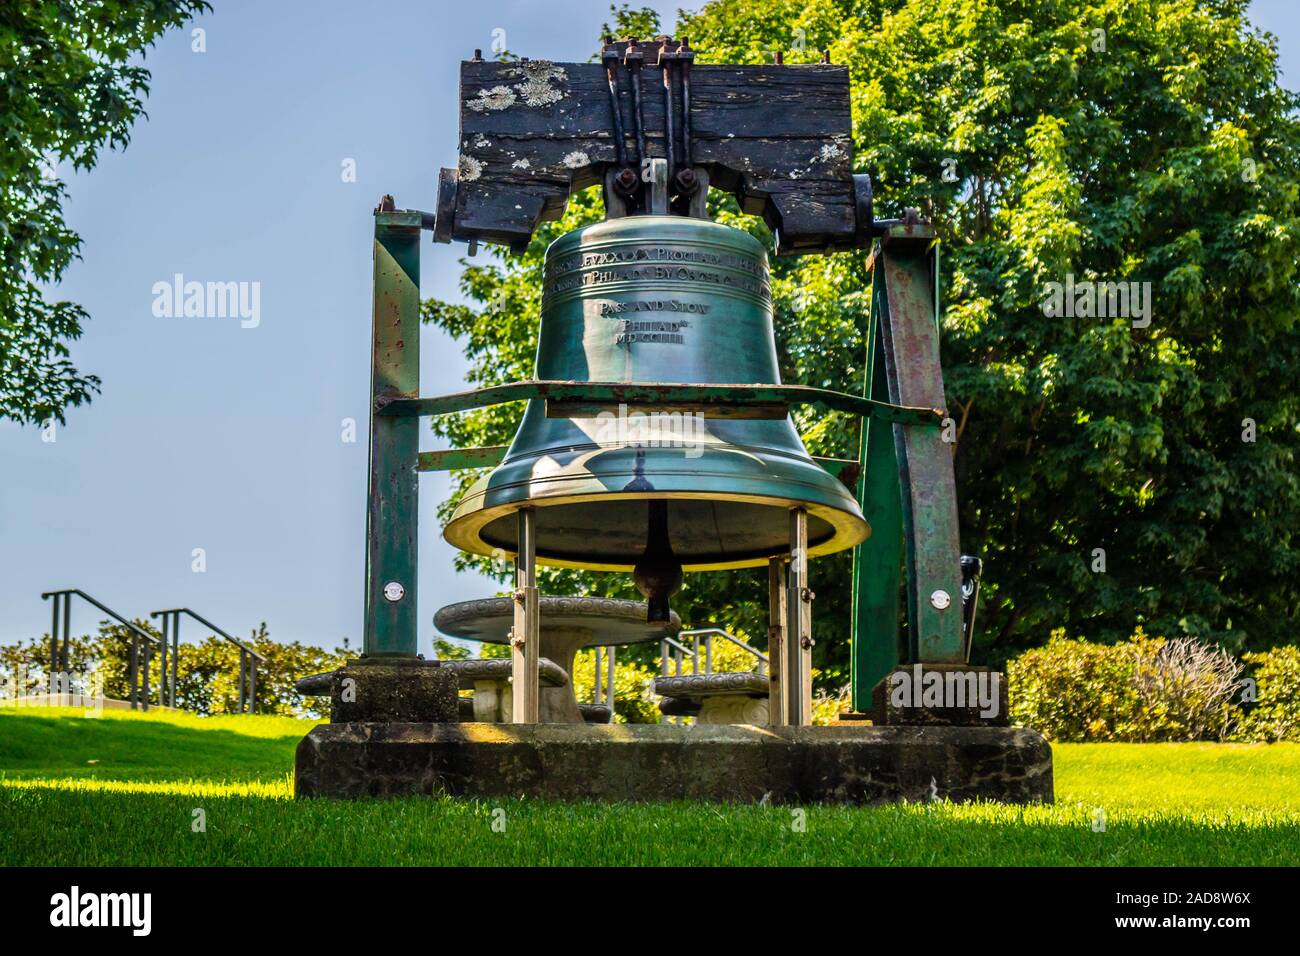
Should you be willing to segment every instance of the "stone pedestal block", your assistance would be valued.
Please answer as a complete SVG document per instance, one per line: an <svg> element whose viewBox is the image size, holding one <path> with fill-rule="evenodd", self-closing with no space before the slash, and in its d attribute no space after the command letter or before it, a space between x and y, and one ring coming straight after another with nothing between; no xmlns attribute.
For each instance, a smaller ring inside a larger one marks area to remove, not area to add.
<svg viewBox="0 0 1300 956"><path fill-rule="evenodd" d="M455 722L459 719L458 678L450 669L441 667L439 662L418 660L397 662L363 659L353 661L333 672L330 689L331 703L331 721L336 724L359 722L409 722L432 723Z"/></svg>
<svg viewBox="0 0 1300 956"><path fill-rule="evenodd" d="M1051 748L1037 732L1016 728L919 726L783 727L565 724L391 723L319 725L298 745L294 791L298 797L358 798L375 796L442 795L482 798L523 796L562 800L755 802L877 804L904 801L987 799L1011 804L1053 801Z"/></svg>
<svg viewBox="0 0 1300 956"><path fill-rule="evenodd" d="M1005 675L986 667L976 667L964 664L916 664L898 666L873 687L871 719L877 726L938 726L1009 727L1008 699Z"/></svg>

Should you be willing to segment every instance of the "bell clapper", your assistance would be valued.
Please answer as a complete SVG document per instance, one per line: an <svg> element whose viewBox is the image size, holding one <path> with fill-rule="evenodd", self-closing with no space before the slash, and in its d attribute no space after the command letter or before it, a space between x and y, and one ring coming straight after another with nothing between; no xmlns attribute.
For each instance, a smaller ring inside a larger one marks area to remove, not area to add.
<svg viewBox="0 0 1300 956"><path fill-rule="evenodd" d="M683 581L682 567L673 552L668 533L667 509L668 503L664 500L651 500L648 504L648 524L646 549L633 570L634 583L647 600L647 623L669 622L670 618L669 598L679 590Z"/></svg>

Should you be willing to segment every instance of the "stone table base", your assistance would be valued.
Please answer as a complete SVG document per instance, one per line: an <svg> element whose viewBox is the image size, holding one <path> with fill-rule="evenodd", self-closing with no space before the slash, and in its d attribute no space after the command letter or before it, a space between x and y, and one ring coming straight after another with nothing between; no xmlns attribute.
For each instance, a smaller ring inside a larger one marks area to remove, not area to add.
<svg viewBox="0 0 1300 956"><path fill-rule="evenodd" d="M1050 746L1038 733L1020 728L865 726L797 727L460 723L456 724L333 724L316 726L297 747L295 796L351 798L443 794L458 797L535 797L563 800L653 801L688 799L721 802L817 802L875 804L908 801L985 799L1005 803L1051 803L1054 797Z"/></svg>

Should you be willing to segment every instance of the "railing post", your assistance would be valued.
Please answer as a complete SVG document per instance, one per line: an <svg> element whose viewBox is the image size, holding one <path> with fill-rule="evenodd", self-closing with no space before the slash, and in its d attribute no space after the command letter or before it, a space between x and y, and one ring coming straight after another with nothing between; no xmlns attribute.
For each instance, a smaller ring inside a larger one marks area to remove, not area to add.
<svg viewBox="0 0 1300 956"><path fill-rule="evenodd" d="M67 673L70 669L70 621L72 592L67 592L64 596L62 652L62 670Z"/></svg>
<svg viewBox="0 0 1300 956"><path fill-rule="evenodd" d="M146 713L149 709L151 657L151 649L149 644L145 643L141 647L143 666L141 704L141 709Z"/></svg>
<svg viewBox="0 0 1300 956"><path fill-rule="evenodd" d="M237 694L238 699L237 706L237 712L241 714L244 713L246 670L246 655L241 647L239 653L238 689Z"/></svg>
<svg viewBox="0 0 1300 956"><path fill-rule="evenodd" d="M55 673L59 670L59 639L60 617L60 605L62 601L62 595L56 594L53 599L52 606L52 623L50 635L50 662L48 678L48 683L52 691Z"/></svg>
<svg viewBox="0 0 1300 956"><path fill-rule="evenodd" d="M256 658L250 658L249 687L249 696L248 713L252 715L255 711L257 664Z"/></svg>
<svg viewBox="0 0 1300 956"><path fill-rule="evenodd" d="M159 660L160 665L159 682L159 706L165 708L167 704L168 658L168 622L165 617L163 621Z"/></svg>
<svg viewBox="0 0 1300 956"><path fill-rule="evenodd" d="M172 662L171 685L171 706L176 708L178 696L177 689L178 681L179 635L180 616L179 612L173 612L172 633Z"/></svg>
<svg viewBox="0 0 1300 956"><path fill-rule="evenodd" d="M131 633L130 663L129 667L131 684L131 709L138 709L138 661L139 655L138 646L139 640L138 635Z"/></svg>

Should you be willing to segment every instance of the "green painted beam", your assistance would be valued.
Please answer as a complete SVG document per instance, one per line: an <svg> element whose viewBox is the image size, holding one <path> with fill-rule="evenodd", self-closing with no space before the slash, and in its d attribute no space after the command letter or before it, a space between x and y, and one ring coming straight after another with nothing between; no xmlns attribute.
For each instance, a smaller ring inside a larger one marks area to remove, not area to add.
<svg viewBox="0 0 1300 956"><path fill-rule="evenodd" d="M940 431L897 426L893 431L901 492L908 606L908 661L961 664L965 660L962 630L958 513L951 444L944 442ZM909 235L894 242L888 235L881 242L876 259L876 275L883 288L880 328L890 403L903 405L932 404L939 407L945 403L933 293L932 245Z"/></svg>
<svg viewBox="0 0 1300 956"><path fill-rule="evenodd" d="M416 658L418 617L416 613L419 419L383 417L374 410L387 401L416 398L419 392L419 339L420 327L419 260L420 222L418 213L377 211L375 222L372 335L372 373L368 488L366 586L363 648L367 657Z"/></svg>
<svg viewBox="0 0 1300 956"><path fill-rule="evenodd" d="M418 470L422 472L433 472L492 467L500 463L504 458L509 445L489 446L421 452L418 458Z"/></svg>
<svg viewBox="0 0 1300 956"><path fill-rule="evenodd" d="M852 579L851 666L851 700L853 709L862 713L871 710L871 690L901 660L899 619L903 545L902 513L898 469L892 424L878 417L865 418L860 432L859 454L860 470L856 486L858 503L872 531L869 537L854 549ZM878 271L873 279L872 304L868 319L864 392L880 401L888 397L883 343L878 329L886 306L883 282L877 281Z"/></svg>
<svg viewBox="0 0 1300 956"><path fill-rule="evenodd" d="M892 422L940 427L945 413L942 409L923 406L904 406L868 397L799 385L756 385L558 381L537 380L510 383L436 397L376 397L376 415L397 418L440 415L515 401L541 399L562 410L567 405L584 410L573 415L587 415L592 408L643 407L692 407L715 412L717 417L736 417L736 410L748 406L785 406L799 404L815 404L861 416L876 416Z"/></svg>

